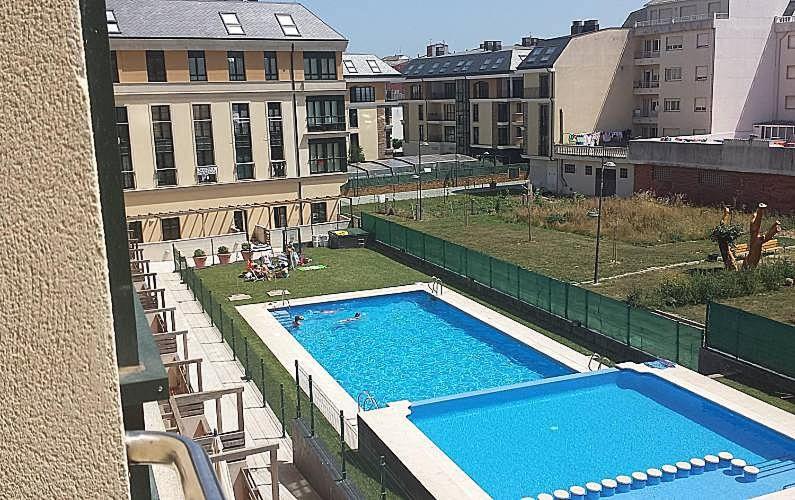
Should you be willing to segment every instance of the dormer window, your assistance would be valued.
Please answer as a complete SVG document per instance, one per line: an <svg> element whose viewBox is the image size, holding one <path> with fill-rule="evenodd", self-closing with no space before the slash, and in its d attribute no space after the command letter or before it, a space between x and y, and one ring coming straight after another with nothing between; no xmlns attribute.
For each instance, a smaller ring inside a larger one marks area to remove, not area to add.
<svg viewBox="0 0 795 500"><path fill-rule="evenodd" d="M369 66L373 73L380 73L382 72L376 61L372 59L368 59L367 62Z"/></svg>
<svg viewBox="0 0 795 500"><path fill-rule="evenodd" d="M245 33L242 26L236 13L220 13L220 15L228 34L231 35L244 35Z"/></svg>
<svg viewBox="0 0 795 500"><path fill-rule="evenodd" d="M119 25L113 10L106 10L107 30L109 34L117 34L121 33Z"/></svg>
<svg viewBox="0 0 795 500"><path fill-rule="evenodd" d="M349 73L358 73L358 71L355 65L352 60L347 59L343 61L345 68Z"/></svg>
<svg viewBox="0 0 795 500"><path fill-rule="evenodd" d="M299 31L291 15L287 14L276 14L277 21L278 21L283 32L287 36L301 36Z"/></svg>

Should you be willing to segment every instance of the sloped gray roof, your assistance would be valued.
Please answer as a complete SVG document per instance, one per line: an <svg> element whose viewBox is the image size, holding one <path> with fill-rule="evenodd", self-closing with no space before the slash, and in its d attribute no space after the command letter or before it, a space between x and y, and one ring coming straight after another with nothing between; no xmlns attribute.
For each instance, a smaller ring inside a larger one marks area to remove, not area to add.
<svg viewBox="0 0 795 500"><path fill-rule="evenodd" d="M433 57L423 57L410 60L402 67L402 74L408 78L420 78L498 74L504 74L516 69L517 65L531 49L522 47L495 51L474 50L469 52Z"/></svg>
<svg viewBox="0 0 795 500"><path fill-rule="evenodd" d="M518 67L518 70L547 68L552 67L556 61L568 44L571 38L570 35L556 38L543 40L538 41L530 53Z"/></svg>
<svg viewBox="0 0 795 500"><path fill-rule="evenodd" d="M336 40L343 41L347 39L302 5L297 3L285 3L232 0L106 0L106 8L115 14L121 33L110 34L110 38L177 39L217 39ZM245 33L241 35L228 35L220 13L236 13ZM291 14L301 36L285 36L274 14Z"/></svg>
<svg viewBox="0 0 795 500"><path fill-rule="evenodd" d="M369 54L353 54L345 53L342 58L343 60L343 73L345 78L357 78L400 77L401 73L376 56ZM380 71L376 71L369 65L372 61Z"/></svg>

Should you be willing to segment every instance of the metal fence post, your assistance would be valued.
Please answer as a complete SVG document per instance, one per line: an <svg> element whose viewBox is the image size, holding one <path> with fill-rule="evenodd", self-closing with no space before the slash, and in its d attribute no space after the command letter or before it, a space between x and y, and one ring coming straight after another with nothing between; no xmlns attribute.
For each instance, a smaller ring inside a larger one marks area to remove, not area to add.
<svg viewBox="0 0 795 500"><path fill-rule="evenodd" d="M626 305L627 311L627 318L626 345L629 346L631 345L631 310L632 306L628 304Z"/></svg>
<svg viewBox="0 0 795 500"><path fill-rule="evenodd" d="M676 353L675 360L677 364L679 363L680 359L680 322L676 320Z"/></svg>
<svg viewBox="0 0 795 500"><path fill-rule="evenodd" d="M249 344L248 340L242 337L244 341L244 380L247 381L253 380L249 369Z"/></svg>
<svg viewBox="0 0 795 500"><path fill-rule="evenodd" d="M386 466L385 458L382 454L380 457L380 496L382 500L386 500L385 472Z"/></svg>
<svg viewBox="0 0 795 500"><path fill-rule="evenodd" d="M702 330L701 345L703 347L707 347L708 343L708 339L707 338L709 330L710 322L710 311L711 301L707 301L706 316L704 329Z"/></svg>
<svg viewBox="0 0 795 500"><path fill-rule="evenodd" d="M211 326L215 326L212 311L212 309L210 305L212 300L212 291L208 291L208 306L206 309L206 311L210 319L211 325ZM203 305L202 309L205 309L204 305Z"/></svg>
<svg viewBox="0 0 795 500"><path fill-rule="evenodd" d="M589 318L589 298L590 292L587 290L585 290L585 325L586 329L588 328Z"/></svg>
<svg viewBox="0 0 795 500"><path fill-rule="evenodd" d="M236 349L236 338L234 330L232 330L231 333L231 337L232 351L233 357L232 361L233 361L237 358ZM223 336L223 331L222 334Z"/></svg>
<svg viewBox="0 0 795 500"><path fill-rule="evenodd" d="M301 418L301 405L300 390L299 367L298 360L295 360L295 368L296 390L296 418Z"/></svg>
<svg viewBox="0 0 795 500"><path fill-rule="evenodd" d="M283 439L286 435L285 423L286 419L285 412L285 401L284 384L280 384L280 408L281 424L282 431L281 436Z"/></svg>
<svg viewBox="0 0 795 500"><path fill-rule="evenodd" d="M567 283L565 285L565 302L564 315L565 319L569 320L569 296L571 284Z"/></svg>
<svg viewBox="0 0 795 500"><path fill-rule="evenodd" d="M489 288L493 288L493 262L494 258L489 256Z"/></svg>
<svg viewBox="0 0 795 500"><path fill-rule="evenodd" d="M313 438L315 435L315 429L314 410L313 381L311 373L308 377L309 389L309 395L310 427L310 434Z"/></svg>
<svg viewBox="0 0 795 500"><path fill-rule="evenodd" d="M265 386L265 376L264 365L264 361L260 356L259 360L260 372L260 389L262 394L263 400L263 407L267 406L266 405Z"/></svg>
<svg viewBox="0 0 795 500"><path fill-rule="evenodd" d="M340 410L339 418L340 420L340 441L341 463L341 471L342 479L345 480L347 479L346 465L345 446L345 425L344 414L343 410Z"/></svg>

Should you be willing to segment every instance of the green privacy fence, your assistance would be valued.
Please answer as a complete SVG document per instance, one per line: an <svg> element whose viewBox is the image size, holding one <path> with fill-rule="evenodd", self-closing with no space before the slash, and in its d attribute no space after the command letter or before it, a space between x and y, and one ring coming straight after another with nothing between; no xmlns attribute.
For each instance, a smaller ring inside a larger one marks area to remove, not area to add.
<svg viewBox="0 0 795 500"><path fill-rule="evenodd" d="M666 358L693 369L697 369L699 350L702 344L702 329L654 313L649 310L634 308L623 302L593 292L578 286L545 276L451 242L426 234L369 214L362 214L362 225L378 242L406 253L513 298L562 318L579 323L616 341L658 357Z"/></svg>
<svg viewBox="0 0 795 500"><path fill-rule="evenodd" d="M470 177L482 177L493 175L507 174L516 178L522 178L529 168L527 164L495 164L491 162L483 162L472 161L468 162L445 162L422 164L423 169L428 168L432 170L421 174L422 182L428 182L444 180L453 185L458 185L458 180ZM414 172L405 172L383 176L365 176L360 172L358 176L352 176L342 188L344 190L352 190L355 192L365 188L418 183ZM353 173L355 169L351 168L349 172Z"/></svg>
<svg viewBox="0 0 795 500"><path fill-rule="evenodd" d="M795 378L795 327L724 305L711 302L708 307L708 319L705 340L706 346L717 350L737 359L752 363L781 374Z"/></svg>

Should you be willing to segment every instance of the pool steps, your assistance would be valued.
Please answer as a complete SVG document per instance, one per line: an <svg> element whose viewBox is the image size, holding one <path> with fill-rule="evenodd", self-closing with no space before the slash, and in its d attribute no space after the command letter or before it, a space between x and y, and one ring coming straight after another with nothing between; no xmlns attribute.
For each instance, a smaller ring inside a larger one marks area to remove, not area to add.
<svg viewBox="0 0 795 500"><path fill-rule="evenodd" d="M293 325L293 319L290 313L285 310L282 309L278 310L274 310L270 312L276 320L284 327L289 330Z"/></svg>
<svg viewBox="0 0 795 500"><path fill-rule="evenodd" d="M595 500L599 498L610 497L635 490L701 474L720 469L729 469L729 474L735 476L743 476L747 482L755 482L760 471L757 467L750 465L744 460L736 458L729 452L721 452L716 455L707 455L703 458L692 458L687 461L678 462L674 465L666 464L657 469L652 467L645 472L637 471L628 476L620 475L615 478L606 478L598 482L589 482L583 487L578 485L572 486L567 490L555 490L552 494L542 493L537 496L537 500ZM533 497L525 497L521 500L533 500Z"/></svg>

